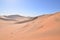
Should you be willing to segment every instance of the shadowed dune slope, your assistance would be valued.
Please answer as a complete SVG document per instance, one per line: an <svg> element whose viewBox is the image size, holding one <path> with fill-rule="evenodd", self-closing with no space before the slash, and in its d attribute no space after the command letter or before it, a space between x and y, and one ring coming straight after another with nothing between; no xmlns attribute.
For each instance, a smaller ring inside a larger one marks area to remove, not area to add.
<svg viewBox="0 0 60 40"><path fill-rule="evenodd" d="M3 20L0 20L0 40L60 40L60 12L57 12L57 13L45 15L40 16L36 16L38 17L33 20L25 22L23 20L23 23L20 23L20 21L16 22L14 20L14 23L10 23L8 20L7 22ZM13 21L12 20L12 22L13 22ZM18 24L15 24L16 23Z"/></svg>

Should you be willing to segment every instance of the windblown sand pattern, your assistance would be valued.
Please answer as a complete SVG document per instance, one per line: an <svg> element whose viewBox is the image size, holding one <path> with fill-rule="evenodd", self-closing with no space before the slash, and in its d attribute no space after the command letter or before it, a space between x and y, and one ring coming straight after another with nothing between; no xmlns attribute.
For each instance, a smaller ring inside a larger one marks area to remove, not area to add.
<svg viewBox="0 0 60 40"><path fill-rule="evenodd" d="M37 17L31 18L30 16L28 19L27 17L22 17L22 16L19 16L17 15L18 17L16 17L16 19L11 19L10 16L8 17L3 18L3 17L0 17L0 40L60 40L60 12L54 13L54 14L42 15L42 16L37 16ZM9 18L9 22L8 19L5 18ZM15 15L15 16L17 16ZM12 16L14 18L13 16ZM22 17L22 18L21 17ZM6 19L6 20L5 19ZM6 21L7 20L7 21Z"/></svg>

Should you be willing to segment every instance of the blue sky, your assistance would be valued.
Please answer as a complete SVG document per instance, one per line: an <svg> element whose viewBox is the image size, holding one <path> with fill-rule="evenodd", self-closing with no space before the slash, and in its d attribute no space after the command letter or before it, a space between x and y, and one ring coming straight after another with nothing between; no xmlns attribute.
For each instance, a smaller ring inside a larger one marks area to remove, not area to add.
<svg viewBox="0 0 60 40"><path fill-rule="evenodd" d="M56 12L60 12L60 0L0 0L0 15L5 15L14 14L18 14L26 16L35 16L43 14L51 13Z"/></svg>

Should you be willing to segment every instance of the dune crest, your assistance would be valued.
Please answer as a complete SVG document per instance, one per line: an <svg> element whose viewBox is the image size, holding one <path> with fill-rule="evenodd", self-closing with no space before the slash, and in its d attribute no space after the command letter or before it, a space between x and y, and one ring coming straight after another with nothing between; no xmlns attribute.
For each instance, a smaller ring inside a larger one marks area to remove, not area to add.
<svg viewBox="0 0 60 40"><path fill-rule="evenodd" d="M25 17L19 16L17 14L18 18L19 19L16 18L17 21L5 21L3 18L3 21L1 16L0 19L0 40L60 40L60 12L56 12L58 13L44 15L35 17L34 18L28 17L29 18ZM11 18L11 16L7 17L10 18ZM19 21L22 20L24 21ZM13 15L12 17L14 17ZM6 17L6 16L5 15L5 17ZM19 18L20 17L20 20ZM22 19L21 20L21 18L22 18ZM15 20L15 19L14 18L14 20ZM15 16L16 16L16 15L15 15Z"/></svg>

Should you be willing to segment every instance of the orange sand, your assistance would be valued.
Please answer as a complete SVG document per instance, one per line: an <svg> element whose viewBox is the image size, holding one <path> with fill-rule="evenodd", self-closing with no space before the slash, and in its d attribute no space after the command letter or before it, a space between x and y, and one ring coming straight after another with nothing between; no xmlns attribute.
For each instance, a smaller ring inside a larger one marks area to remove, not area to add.
<svg viewBox="0 0 60 40"><path fill-rule="evenodd" d="M29 22L24 23L20 24L15 24L14 25L15 21L8 21L0 20L0 40L60 40L60 13L58 11L58 13L46 15L38 16L38 18L36 18L36 19Z"/></svg>

